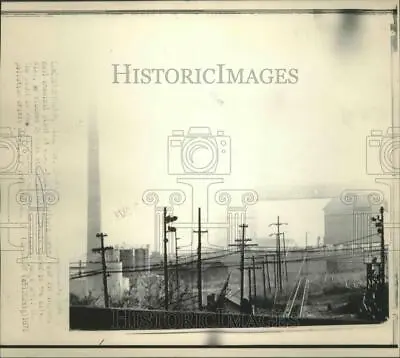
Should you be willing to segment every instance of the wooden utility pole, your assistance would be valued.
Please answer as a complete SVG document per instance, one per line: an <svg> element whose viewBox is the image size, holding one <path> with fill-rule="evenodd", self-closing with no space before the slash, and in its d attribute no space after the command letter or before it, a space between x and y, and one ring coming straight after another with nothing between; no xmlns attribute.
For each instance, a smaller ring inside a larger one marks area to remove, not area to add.
<svg viewBox="0 0 400 358"><path fill-rule="evenodd" d="M304 253L305 261L305 275L308 275L308 266L307 257L308 249L307 251L308 245L308 232L306 232L305 235L305 255Z"/></svg>
<svg viewBox="0 0 400 358"><path fill-rule="evenodd" d="M180 293L179 276L179 262L178 249L179 249L178 245L178 241L179 239L175 233L175 263L176 269L175 274L176 272L176 286L177 296L178 298Z"/></svg>
<svg viewBox="0 0 400 358"><path fill-rule="evenodd" d="M259 266L255 266L254 261L252 264L245 267L246 270L247 268L248 274L248 284L249 302L253 301L251 300L256 297L256 285L254 273L256 268L257 269L262 268ZM253 258L252 256L252 262L253 260Z"/></svg>
<svg viewBox="0 0 400 358"><path fill-rule="evenodd" d="M240 271L241 275L240 288L240 293L241 291L240 298L241 298L240 303L242 306L242 303L244 295L244 266L245 248L245 244L246 240L250 241L245 238L245 231L248 226L249 225L243 224L240 226L242 229L242 238L240 248L241 252L240 261Z"/></svg>
<svg viewBox="0 0 400 358"><path fill-rule="evenodd" d="M285 225L287 225L287 223L282 223L280 222L280 218L281 217L277 216L277 222L275 223L270 224L269 226L275 226L277 227L276 240L276 250L277 270L277 286L279 287L279 291L282 291L282 275L281 258L280 237L281 233L280 232L280 226Z"/></svg>
<svg viewBox="0 0 400 358"><path fill-rule="evenodd" d="M381 228L380 232L381 238L381 257L380 274L382 285L382 289L385 285L385 251L384 232L384 210L383 205L380 209L380 218Z"/></svg>
<svg viewBox="0 0 400 358"><path fill-rule="evenodd" d="M253 277L253 288L254 286L253 290L254 296L255 297L257 296L256 285L256 271L255 262L255 258L256 257L252 256L252 261Z"/></svg>
<svg viewBox="0 0 400 358"><path fill-rule="evenodd" d="M163 251L164 260L163 265L164 263L164 293L165 297L164 302L164 306L165 310L168 310L168 300L169 302L168 296L169 298L168 291L168 267L167 246L168 241L167 234L167 219L166 221L167 213L167 209L168 208L164 207L164 214L163 218L164 218L163 222L164 228L163 227L164 238L163 242L164 246L163 245L164 253Z"/></svg>
<svg viewBox="0 0 400 358"><path fill-rule="evenodd" d="M169 294L168 289L169 291L168 281L169 277L168 276L168 267L167 246L168 240L167 236L167 232L175 232L176 234L176 229L177 228L169 226L167 229L167 223L171 223L177 220L177 216L172 216L168 215L167 217L167 209L168 208L164 207L163 216L163 223L164 245L164 295L165 293L164 306L165 310L168 310L169 302Z"/></svg>
<svg viewBox="0 0 400 358"><path fill-rule="evenodd" d="M276 252L275 255L273 257L273 262L274 278L274 290L277 291L278 282L277 275L277 267Z"/></svg>
<svg viewBox="0 0 400 358"><path fill-rule="evenodd" d="M285 234L286 233L282 232L283 242L284 257L285 267L286 278L286 282L288 282L288 277L287 260L287 256L285 240Z"/></svg>
<svg viewBox="0 0 400 358"><path fill-rule="evenodd" d="M267 297L266 290L266 279L265 264L266 264L264 259L262 266L263 280L263 289L264 299L268 298Z"/></svg>
<svg viewBox="0 0 400 358"><path fill-rule="evenodd" d="M202 233L206 233L209 231L205 230L201 230L201 208L198 208L198 230L193 232L198 234L198 242L197 257L198 255L197 261L198 259L197 265L198 277L197 281L198 295L198 306L199 310L202 310L202 275L201 248L201 237Z"/></svg>
<svg viewBox="0 0 400 358"><path fill-rule="evenodd" d="M269 272L269 268L268 255L265 256L266 262L266 269L267 275L268 285L269 291L271 294L271 285Z"/></svg>
<svg viewBox="0 0 400 358"><path fill-rule="evenodd" d="M248 269L248 291L249 301L251 304L252 298L252 291L251 286L252 284L251 280L252 282L251 275L251 267L246 268Z"/></svg>
<svg viewBox="0 0 400 358"><path fill-rule="evenodd" d="M92 249L93 252L100 252L101 254L102 265L103 281L104 299L104 303L106 308L109 308L109 297L107 281L107 270L105 254L106 251L114 248L110 246L106 247L104 245L104 237L105 237L109 236L105 233L97 233L95 237L100 238L101 247Z"/></svg>
<svg viewBox="0 0 400 358"><path fill-rule="evenodd" d="M233 244L228 245L231 246L235 246L240 248L240 297L240 301L241 307L244 297L244 272L245 268L244 267L245 251L246 247L251 246L257 246L257 244L248 244L246 243L252 240L250 239L245 237L245 231L248 226L247 224L242 224L238 226L242 229L242 235L241 239L236 239L235 241L239 243Z"/></svg>

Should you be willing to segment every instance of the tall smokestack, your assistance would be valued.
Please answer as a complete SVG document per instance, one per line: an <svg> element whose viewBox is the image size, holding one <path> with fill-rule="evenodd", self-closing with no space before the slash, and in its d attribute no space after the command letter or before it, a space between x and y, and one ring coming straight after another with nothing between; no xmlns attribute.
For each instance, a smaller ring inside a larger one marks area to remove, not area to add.
<svg viewBox="0 0 400 358"><path fill-rule="evenodd" d="M87 185L88 200L87 205L87 256L88 262L93 260L94 257L92 249L98 247L99 243L96 234L101 231L101 207L100 184L99 159L99 147L98 132L96 110L94 105L89 109L88 130L88 160L87 164L88 168Z"/></svg>

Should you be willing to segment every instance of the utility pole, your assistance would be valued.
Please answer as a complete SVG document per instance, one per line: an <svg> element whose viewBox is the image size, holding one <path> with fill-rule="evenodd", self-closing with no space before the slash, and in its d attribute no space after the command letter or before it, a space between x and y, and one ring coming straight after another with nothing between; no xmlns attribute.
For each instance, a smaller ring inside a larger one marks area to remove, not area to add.
<svg viewBox="0 0 400 358"><path fill-rule="evenodd" d="M251 287L252 283L251 276L251 268L250 266L246 269L248 269L248 292L249 300L250 304L252 300L252 291Z"/></svg>
<svg viewBox="0 0 400 358"><path fill-rule="evenodd" d="M168 267L167 246L168 240L167 236L167 232L176 232L176 228L174 227L169 226L167 230L167 223L169 223L173 222L177 220L177 216L167 216L167 209L168 208L164 207L163 218L163 223L164 245L164 295L165 293L164 304L165 310L168 310L169 301L168 286Z"/></svg>
<svg viewBox="0 0 400 358"><path fill-rule="evenodd" d="M282 232L283 240L284 257L285 266L286 280L287 284L288 282L288 277L287 260L287 256L285 240L285 234L286 233Z"/></svg>
<svg viewBox="0 0 400 358"><path fill-rule="evenodd" d="M114 249L110 246L106 247L104 245L104 237L105 237L109 236L105 233L97 233L95 237L100 238L101 247L92 249L93 252L100 252L101 254L102 266L103 279L104 299L104 303L106 308L109 308L109 298L107 280L107 269L106 265L105 252L108 250Z"/></svg>
<svg viewBox="0 0 400 358"><path fill-rule="evenodd" d="M202 233L206 233L209 231L205 230L201 230L201 208L198 208L198 230L193 232L198 234L198 248L197 252L198 258L197 266L198 274L198 280L197 284L198 290L198 302L199 310L202 310L202 274L201 269L202 271L201 252L201 237Z"/></svg>
<svg viewBox="0 0 400 358"><path fill-rule="evenodd" d="M380 209L380 218L381 228L380 232L381 236L381 271L380 269L381 273L380 273L382 284L382 289L385 285L385 251L384 232L384 210L383 205Z"/></svg>
<svg viewBox="0 0 400 358"><path fill-rule="evenodd" d="M248 272L248 282L249 302L251 302L254 297L255 299L256 295L256 286L254 273L256 268L257 269L262 268L258 266L255 266L254 262L251 263L253 264L246 266L245 270L246 268ZM252 257L252 262L254 258L255 257Z"/></svg>
<svg viewBox="0 0 400 358"><path fill-rule="evenodd" d="M178 298L180 293L179 276L179 270L178 266L179 264L178 249L179 249L178 245L178 241L179 239L175 233L175 257L176 275L176 284L177 296Z"/></svg>
<svg viewBox="0 0 400 358"><path fill-rule="evenodd" d="M263 289L264 299L268 298L267 297L266 292L266 279L265 264L266 264L264 259L262 266L263 280Z"/></svg>
<svg viewBox="0 0 400 358"><path fill-rule="evenodd" d="M238 226L242 229L242 235L241 239L236 239L235 241L239 243L233 244L228 245L231 246L235 246L240 248L240 279L241 277L240 284L240 304L242 305L244 297L244 269L245 271L244 264L245 252L245 248L249 246L257 246L257 244L247 244L247 242L251 241L251 239L245 237L245 231L248 226L247 224L242 224Z"/></svg>
<svg viewBox="0 0 400 358"><path fill-rule="evenodd" d="M305 259L305 275L308 275L308 266L307 257L308 249L307 251L308 245L308 232L306 232L305 235L305 251L304 255Z"/></svg>
<svg viewBox="0 0 400 358"><path fill-rule="evenodd" d="M372 217L371 220L376 223L375 224L377 231L380 236L381 240L380 255L381 257L379 269L379 276L380 280L379 280L382 287L383 288L385 284L385 253L384 232L384 209L382 206L380 209L380 215L376 217Z"/></svg>
<svg viewBox="0 0 400 358"><path fill-rule="evenodd" d="M256 257L252 256L252 261L253 277L253 284L254 290L253 288L254 297L258 296L257 295L256 286L256 271L255 262L255 258Z"/></svg>
<svg viewBox="0 0 400 358"><path fill-rule="evenodd" d="M167 247L168 240L167 235L167 219L166 221L167 213L167 209L168 208L164 207L164 218L163 222L164 228L163 227L164 239L164 289L164 293L165 297L164 302L164 306L165 310L168 310L168 268Z"/></svg>
<svg viewBox="0 0 400 358"><path fill-rule="evenodd" d="M241 284L240 288L241 296L240 304L242 305L243 300L244 296L244 267L245 247L245 242L251 240L246 239L245 236L245 231L248 226L247 224L243 224L240 226L242 229L242 238L240 247L241 251L240 264L241 280Z"/></svg>
<svg viewBox="0 0 400 358"><path fill-rule="evenodd" d="M277 273L277 267L276 252L275 255L272 256L273 260L273 264L274 278L274 289L276 292L278 284Z"/></svg>
<svg viewBox="0 0 400 358"><path fill-rule="evenodd" d="M265 256L266 262L266 268L268 283L269 292L271 293L271 285L270 281L269 268L268 255Z"/></svg>
<svg viewBox="0 0 400 358"><path fill-rule="evenodd" d="M279 216L277 216L277 222L275 223L270 224L269 226L277 226L276 241L276 245L277 265L277 269L278 273L277 278L278 279L279 291L282 291L282 272L281 263L280 234L281 236L280 230L280 226L285 225L289 225L286 223L281 223L280 220Z"/></svg>

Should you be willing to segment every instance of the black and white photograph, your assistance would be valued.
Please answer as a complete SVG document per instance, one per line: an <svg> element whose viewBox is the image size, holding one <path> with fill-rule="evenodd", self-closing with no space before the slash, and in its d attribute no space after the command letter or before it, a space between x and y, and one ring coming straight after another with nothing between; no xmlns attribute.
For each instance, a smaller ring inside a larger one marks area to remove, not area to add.
<svg viewBox="0 0 400 358"><path fill-rule="evenodd" d="M180 15L174 19L174 44L169 35L157 33L157 42L147 42L154 30L139 19L130 23L139 30L130 47L114 45L108 61L102 60L110 83L95 90L99 98L108 98L104 104L94 103L82 130L88 137L82 140L82 167L87 168L86 191L80 200L86 207L86 231L77 231L77 236L85 237L84 253L70 261L70 329L165 329L266 327L271 326L350 324L385 321L388 316L388 259L384 228L389 202L373 179L400 173L393 155L399 148L400 128L391 128L391 67L390 16L369 16L349 13L315 15L256 15L247 30L240 29L241 16L207 20L207 31L203 18ZM366 40L377 31L387 32L387 41L380 43ZM139 47L142 51L136 63L127 63ZM113 39L126 28L122 24L113 29ZM194 37L197 41L191 51L184 51ZM169 22L168 18L159 17L158 23ZM191 38L182 35L190 27Z"/></svg>
<svg viewBox="0 0 400 358"><path fill-rule="evenodd" d="M60 12L42 4L38 11L23 11L17 6L2 11L3 31L16 46L2 48L2 100L0 134L0 225L2 272L2 324L10 326L4 334L9 344L112 344L119 341L128 344L188 344L190 334L205 334L207 345L228 344L336 344L397 344L399 219L400 177L400 147L398 45L398 9L393 1L379 7L370 1L363 10L350 6L339 10L319 0L314 7L290 7L287 2L209 2L200 6L185 1L178 12L168 1L157 5L131 5L130 10L96 11L80 6ZM182 339L171 333L182 332Z"/></svg>

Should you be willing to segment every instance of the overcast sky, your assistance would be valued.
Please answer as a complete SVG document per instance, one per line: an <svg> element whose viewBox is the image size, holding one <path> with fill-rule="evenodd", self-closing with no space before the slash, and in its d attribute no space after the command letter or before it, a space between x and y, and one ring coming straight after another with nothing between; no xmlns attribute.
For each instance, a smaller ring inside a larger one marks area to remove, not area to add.
<svg viewBox="0 0 400 358"><path fill-rule="evenodd" d="M69 224L62 234L68 237L71 256L76 258L86 249L87 123L89 110L95 103L99 131L100 151L102 212L101 229L109 234L109 244L125 242L135 245L153 244L153 209L142 202L143 192L149 189L184 189L167 170L167 138L173 130L186 130L192 126L210 126L214 136L219 129L231 138L232 172L217 189L253 189L260 186L288 185L311 185L330 183L374 182L365 172L366 137L371 129L386 129L391 121L389 15L359 16L348 25L339 15L151 15L88 17L62 17L45 19L31 27L29 35L16 33L20 46L9 50L3 65L10 68L9 80L13 80L13 62L22 58L57 59L59 63L60 107L57 129L59 134L54 150L58 152L58 161L55 165L61 195L53 225ZM128 63L137 68L205 68L223 64L233 69L297 68L299 81L295 84L163 85L113 84L113 63ZM249 230L259 236L266 236L270 231L268 224L278 215L291 224L290 236L303 242L305 231L311 232L314 239L319 235L323 236L323 216L321 210L326 201L315 204L264 204L265 210L252 208L254 227ZM121 208L130 208L125 219L118 218L114 213ZM33 48L28 46L31 38L42 38ZM225 215L222 211L213 221L223 220Z"/></svg>

